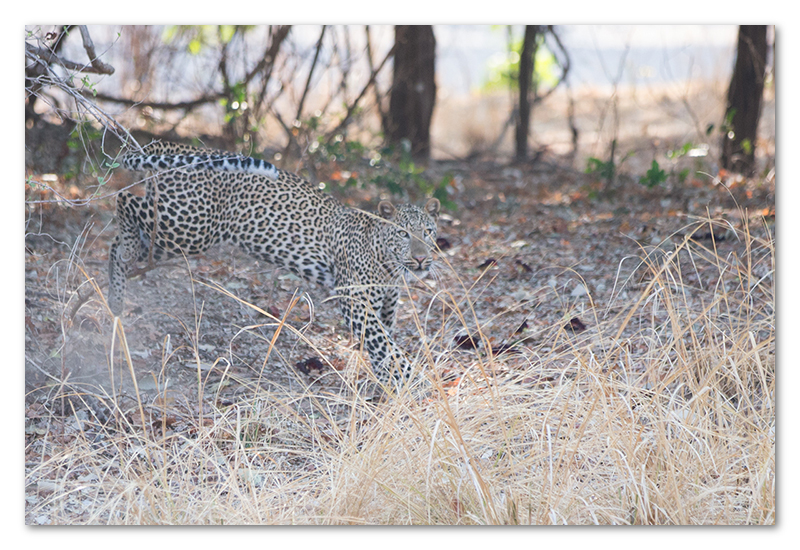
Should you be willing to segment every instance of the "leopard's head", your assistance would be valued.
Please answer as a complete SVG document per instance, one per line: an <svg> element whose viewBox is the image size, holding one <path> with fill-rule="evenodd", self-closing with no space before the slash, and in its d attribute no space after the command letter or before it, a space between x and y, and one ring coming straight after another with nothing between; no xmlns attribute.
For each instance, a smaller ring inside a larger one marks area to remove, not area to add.
<svg viewBox="0 0 800 550"><path fill-rule="evenodd" d="M387 255L386 262L391 272L399 274L411 273L418 276L423 273L428 271L432 262L432 250L436 248L437 228L437 223L441 207L439 199L431 198L426 203L423 209L412 205L400 205L396 207L387 201L381 201L378 206L378 214L387 222L383 224L382 236Z"/></svg>

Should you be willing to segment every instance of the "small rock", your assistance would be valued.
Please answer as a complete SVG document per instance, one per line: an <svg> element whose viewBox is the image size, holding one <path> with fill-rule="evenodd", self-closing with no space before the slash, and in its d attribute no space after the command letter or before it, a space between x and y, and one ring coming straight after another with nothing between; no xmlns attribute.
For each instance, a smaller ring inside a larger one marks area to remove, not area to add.
<svg viewBox="0 0 800 550"><path fill-rule="evenodd" d="M571 297L575 298L578 297L584 296L589 294L587 289L586 288L583 284L578 284L573 290L571 293Z"/></svg>

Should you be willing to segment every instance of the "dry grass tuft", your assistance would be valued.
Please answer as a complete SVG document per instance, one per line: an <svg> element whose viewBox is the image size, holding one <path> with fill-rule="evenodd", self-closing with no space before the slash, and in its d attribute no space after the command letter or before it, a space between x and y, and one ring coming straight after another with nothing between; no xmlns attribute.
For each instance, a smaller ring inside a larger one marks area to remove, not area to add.
<svg viewBox="0 0 800 550"><path fill-rule="evenodd" d="M421 347L419 363L430 376L431 389L408 392L375 404L352 392L267 390L253 383L236 402L223 404L209 398L177 419L151 402L116 411L118 422L88 432L79 423L67 446L56 433L35 442L44 447L41 462L27 471L27 485L37 485L39 500L28 508L28 518L46 512L53 523L126 524L769 524L775 523L775 389L774 240L731 229L721 221L704 220L687 229L670 249L663 247L643 256L636 278L619 284L642 286L634 302L596 305L591 329L574 334L559 326L548 327L504 354L453 349L453 332L445 329ZM476 326L468 285L456 279L451 291L436 293L430 315L417 319L430 335L439 326ZM741 254L718 254L713 234L721 228L743 244ZM711 230L711 242L693 237ZM454 381L439 375L452 371L458 374Z"/></svg>

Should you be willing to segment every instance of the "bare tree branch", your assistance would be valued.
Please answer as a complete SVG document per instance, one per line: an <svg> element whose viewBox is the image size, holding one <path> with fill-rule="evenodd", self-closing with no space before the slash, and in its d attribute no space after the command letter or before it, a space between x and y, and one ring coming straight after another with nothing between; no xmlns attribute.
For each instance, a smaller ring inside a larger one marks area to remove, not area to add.
<svg viewBox="0 0 800 550"><path fill-rule="evenodd" d="M75 26L72 25L63 25L58 33L54 33L55 37L53 40L52 46L50 48L51 52L58 54L63 45L65 40L69 35L70 30Z"/></svg>
<svg viewBox="0 0 800 550"><path fill-rule="evenodd" d="M274 70L278 52L282 44L289 32L291 26L283 26L271 34L270 44L261 60L264 64L265 68L262 80L261 90L252 112L254 117L261 118L263 105L266 99L267 92L267 88ZM278 92L278 96L283 92L283 88ZM276 97L271 100L276 100Z"/></svg>
<svg viewBox="0 0 800 550"><path fill-rule="evenodd" d="M291 140L292 134L292 130L290 126L285 122L278 111L274 109L270 109L270 112L273 116L279 123L290 138Z"/></svg>
<svg viewBox="0 0 800 550"><path fill-rule="evenodd" d="M247 84L259 73L267 67L265 78L269 78L275 60L280 49L282 43L291 29L291 25L284 25L279 27L277 31L272 34L272 39L269 46L259 62L246 76L242 83Z"/></svg>
<svg viewBox="0 0 800 550"><path fill-rule="evenodd" d="M387 62L394 54L395 46L392 47L378 67L371 73L370 78L357 97L349 107L345 116L336 128L327 134L325 140L328 144L332 138L336 135L346 126L350 123L350 118L361 100L370 88L375 82L377 76Z"/></svg>
<svg viewBox="0 0 800 550"><path fill-rule="evenodd" d="M85 51L86 51L93 69L99 74L114 74L115 68L101 61L96 54L94 45L86 25L80 25L79 27Z"/></svg>
<svg viewBox="0 0 800 550"><path fill-rule="evenodd" d="M324 37L327 26L323 25L316 47L315 53L312 62L301 97L299 101L294 120L296 124L301 118L304 105L310 86L312 79L319 57L322 47ZM301 148L297 140L293 131L287 127L283 120L276 116L278 120L287 132L288 140L283 152L287 157L291 150L299 156Z"/></svg>
<svg viewBox="0 0 800 550"><path fill-rule="evenodd" d="M561 75L556 83L545 93L541 95L537 95L534 99L534 105L539 103L551 95L567 78L571 65L569 56L566 49L563 45L553 26L547 26L547 30L552 37L553 37L564 56L564 64L558 63L562 70Z"/></svg>
<svg viewBox="0 0 800 550"><path fill-rule="evenodd" d="M125 98L120 98L97 92L93 97L98 100L113 102L128 106L149 107L153 109L172 110L192 109L207 103L215 102L226 96L220 92L211 94L189 101L175 103L142 101ZM83 92L88 95L90 92Z"/></svg>
<svg viewBox="0 0 800 550"><path fill-rule="evenodd" d="M114 70L113 67L110 67L111 72L107 72L108 65L101 69L89 65L77 63L67 60L62 59L57 55L48 50L26 43L25 46L25 52L27 57L37 64L44 65L59 65L70 71L76 71L85 73L104 74L112 74Z"/></svg>
<svg viewBox="0 0 800 550"><path fill-rule="evenodd" d="M78 63L63 59L51 49L42 48L28 43L25 44L25 48L26 56L36 64L45 64L49 65L54 64L62 66L68 70L86 73L103 74L109 75L114 73L115 69L111 66L100 61L96 54L94 46L86 26L79 26L83 40L83 44L89 58L89 65ZM63 42L63 37L67 32L66 26L57 38L54 46L60 46Z"/></svg>
<svg viewBox="0 0 800 550"><path fill-rule="evenodd" d="M379 114L381 121L381 128L387 128L387 115L384 111L382 106L383 100L383 96L378 86L377 82L373 82L373 90L376 102L376 108ZM365 25L366 43L366 51L368 64L371 74L374 73L374 68L372 56L371 35L369 25Z"/></svg>
<svg viewBox="0 0 800 550"><path fill-rule="evenodd" d="M318 60L327 26L323 25L317 44L315 53L301 98L299 102L295 119L299 120L302 114L302 111L306 97L309 90L313 74Z"/></svg>
<svg viewBox="0 0 800 550"><path fill-rule="evenodd" d="M190 110L205 104L215 102L227 96L225 92L215 92L192 100L172 103L168 102L143 101L111 96L106 94L98 93L94 97L99 100L113 102L128 106L147 107L163 110ZM242 82L245 86L261 71L267 68L264 77L265 84L269 80L276 57L282 43L291 28L290 26L280 26L272 36L270 44L259 63L246 75ZM257 106L260 107L263 97ZM223 78L228 77L224 74Z"/></svg>

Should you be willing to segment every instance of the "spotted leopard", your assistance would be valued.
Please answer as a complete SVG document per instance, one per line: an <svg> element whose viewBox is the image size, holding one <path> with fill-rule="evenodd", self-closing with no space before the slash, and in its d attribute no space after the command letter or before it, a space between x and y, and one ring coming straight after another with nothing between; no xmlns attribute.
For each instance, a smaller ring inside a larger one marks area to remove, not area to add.
<svg viewBox="0 0 800 550"><path fill-rule="evenodd" d="M411 364L392 338L401 279L405 276L419 276L430 269L441 202L431 197L423 208L381 201L375 214L347 207L297 175L279 169L267 162L230 153L155 141L145 147L142 153L127 154L121 162L129 170L150 172L144 198L123 191L117 198L118 233L109 250L110 308L116 317L123 313L127 279L135 263L151 257L155 260L199 253L218 243L227 242L237 245L248 254L289 270L309 281L335 289L343 319L367 351L377 379L383 385L401 385L411 376Z"/></svg>

